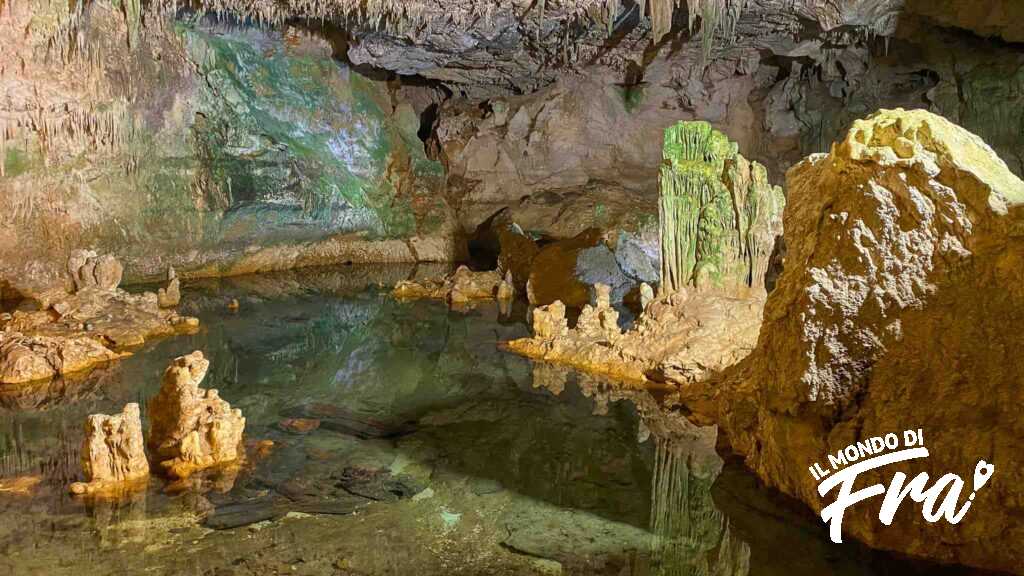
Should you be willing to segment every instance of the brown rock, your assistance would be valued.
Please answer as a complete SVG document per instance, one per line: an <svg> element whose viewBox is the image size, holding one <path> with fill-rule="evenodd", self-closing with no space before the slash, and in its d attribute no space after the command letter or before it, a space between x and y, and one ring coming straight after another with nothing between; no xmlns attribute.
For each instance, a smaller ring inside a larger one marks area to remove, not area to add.
<svg viewBox="0 0 1024 576"><path fill-rule="evenodd" d="M10 478L6 478L0 479L0 493L23 495L29 495L42 481L42 476L38 475L31 475L29 476L21 476Z"/></svg>
<svg viewBox="0 0 1024 576"><path fill-rule="evenodd" d="M536 305L544 305L559 300L566 306L580 307L589 302L590 287L577 278L576 271L577 259L580 251L599 245L602 239L602 231L596 228L591 228L572 238L547 245L533 259L527 287L527 292L530 303Z"/></svg>
<svg viewBox="0 0 1024 576"><path fill-rule="evenodd" d="M768 300L758 346L747 362L737 368L717 411L733 443L760 477L818 510L835 499L835 491L823 499L806 467L859 440L922 428L929 458L863 473L857 477L857 489L879 483L888 486L895 468L912 477L925 471L933 480L952 472L970 482L978 460L996 464L996 479L976 494L968 515L958 524L925 522L918 504L907 499L891 527L879 524L880 496L846 509L843 531L872 545L937 560L1021 573L1024 505L1016 479L1024 477L1020 448L1024 425L1019 415L1024 389L1024 362L1020 353L1024 320L1024 236L1024 185L980 138L930 112L893 110L857 122L828 155L813 155L787 174L788 203L785 214L786 269ZM958 509L971 493L960 493Z"/></svg>
<svg viewBox="0 0 1024 576"><path fill-rule="evenodd" d="M84 336L61 337L39 336L31 336L16 332L2 332L0 336L0 383L9 384L18 384L49 379L57 375L75 372L102 362L119 359L125 355L111 350L90 337Z"/></svg>
<svg viewBox="0 0 1024 576"><path fill-rule="evenodd" d="M163 469L172 477L185 478L198 470L237 461L242 453L240 448L245 422L240 410L231 408L228 402L222 400L215 389L205 390L198 387L210 365L199 350L188 355L175 359L165 372L159 393L149 402L150 434L148 444Z"/></svg>
<svg viewBox="0 0 1024 576"><path fill-rule="evenodd" d="M397 298L408 299L415 299L424 298L445 300L454 304L463 304L476 300L488 300L496 297L502 278L496 271L473 271L465 266L459 266L457 270L441 280L411 281L399 281L391 293Z"/></svg>
<svg viewBox="0 0 1024 576"><path fill-rule="evenodd" d="M71 254L68 260L68 270L72 277L76 291L88 288L95 288L106 291L116 290L120 283L123 275L123 265L112 255L99 256L95 251L87 250L77 250Z"/></svg>
<svg viewBox="0 0 1024 576"><path fill-rule="evenodd" d="M172 308L177 306L180 302L181 297L180 290L180 281L177 277L173 268L168 269L168 282L166 287L158 289L157 296L157 300L159 308Z"/></svg>
<svg viewBox="0 0 1024 576"><path fill-rule="evenodd" d="M320 421L316 419L298 418L287 418L279 422L279 427L286 431L298 434L306 434L312 432L320 427Z"/></svg>
<svg viewBox="0 0 1024 576"><path fill-rule="evenodd" d="M82 444L81 453L83 471L88 481L72 483L69 490L75 494L93 494L112 495L146 486L145 482L149 475L149 465L144 452L144 444L138 404L128 403L122 413L110 416L101 414L90 415L85 422L85 437Z"/></svg>
<svg viewBox="0 0 1024 576"><path fill-rule="evenodd" d="M148 337L193 332L199 324L196 318L178 316L173 310L161 310L158 306L159 296L153 293L131 294L121 290L106 290L92 285L72 294L65 293L46 310L31 312L16 311L3 320L0 335L0 383L23 383L78 371L128 355L126 348L142 345Z"/></svg>

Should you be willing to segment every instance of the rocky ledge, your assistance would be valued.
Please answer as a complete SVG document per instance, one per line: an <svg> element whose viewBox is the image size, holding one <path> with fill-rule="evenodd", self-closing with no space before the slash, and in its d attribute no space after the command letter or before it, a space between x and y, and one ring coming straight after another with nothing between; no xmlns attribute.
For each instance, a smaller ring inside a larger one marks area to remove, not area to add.
<svg viewBox="0 0 1024 576"><path fill-rule="evenodd" d="M505 344L506 349L531 358L571 366L638 385L650 385L670 377L675 382L700 380L737 362L746 356L756 344L764 300L756 298L738 298L723 294L685 291L647 303L643 313L629 330L623 332L618 323L619 313L609 303L609 286L594 285L595 303L584 307L574 328L568 328L565 306L559 301L532 311L533 337L514 340Z"/></svg>
<svg viewBox="0 0 1024 576"><path fill-rule="evenodd" d="M23 384L79 371L129 355L132 348L142 345L149 338L194 332L200 323L197 318L182 316L169 306L177 305L177 279L173 277L159 295L151 292L132 294L118 288L121 278L121 264L112 257L80 250L69 259L68 271L75 288L74 294L52 289L34 303L36 310L18 310L0 315L0 384Z"/></svg>

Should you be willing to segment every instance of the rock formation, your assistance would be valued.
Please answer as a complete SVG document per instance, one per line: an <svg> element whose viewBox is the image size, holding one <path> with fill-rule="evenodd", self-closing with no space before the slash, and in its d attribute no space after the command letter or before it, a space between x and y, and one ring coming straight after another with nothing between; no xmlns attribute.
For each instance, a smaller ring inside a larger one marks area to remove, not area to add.
<svg viewBox="0 0 1024 576"><path fill-rule="evenodd" d="M538 305L549 304L557 300L570 307L579 308L591 301L591 286L602 283L611 289L610 298L612 302L620 302L641 280L636 273L638 268L654 269L646 254L638 250L636 241L624 236L607 240L605 231L597 228L590 228L572 238L549 243L542 248L533 259L526 287L526 294L531 304Z"/></svg>
<svg viewBox="0 0 1024 576"><path fill-rule="evenodd" d="M687 122L683 121L665 130L664 159L660 172L661 294L670 295L685 287L724 290L734 294L763 289L765 274L776 237L781 233L781 214L785 202L781 188L769 185L765 166L749 162L739 154L735 143L703 121Z"/></svg>
<svg viewBox="0 0 1024 576"><path fill-rule="evenodd" d="M615 289L599 280L592 281L593 300L584 280L603 270L614 270L622 277L621 256L631 249L642 253L642 249L621 235L618 244L620 258L612 257L608 266L586 266L588 250L606 249L596 230L544 248L536 258L528 287L531 303L553 299L562 307L562 294L575 306L585 304L573 330L556 329L548 311L534 319L534 337L508 342L508 349L530 357L560 363L637 383L657 379L689 384L700 382L746 357L756 341L764 300L765 276L781 225L782 190L768 184L764 166L748 163L737 151L737 146L705 122L681 122L666 130L661 178L661 298L655 302L650 285L642 281L638 287L641 314L632 328L623 333L618 324L619 313L612 306L614 290L630 284L622 282ZM643 256L625 259L634 275Z"/></svg>
<svg viewBox="0 0 1024 576"><path fill-rule="evenodd" d="M197 318L179 316L172 308L160 309L158 295L150 292L133 294L117 289L123 267L113 255L97 256L95 252L78 251L68 260L67 269L76 289L73 295L58 289L46 293L47 306L43 309L34 311L16 310L12 313L0 315L0 383L17 384L48 379L58 375L76 372L129 355L129 350L142 344L150 337L194 332L199 324Z"/></svg>
<svg viewBox="0 0 1024 576"><path fill-rule="evenodd" d="M433 279L420 281L404 280L398 282L392 292L395 297L403 299L414 299L423 298L443 300L453 304L464 304L477 300L488 300L497 298L500 288L504 281L498 271L484 271L476 272L471 270L466 266L459 266L456 271L442 279Z"/></svg>
<svg viewBox="0 0 1024 576"><path fill-rule="evenodd" d="M81 453L82 468L87 481L74 483L69 487L73 494L115 495L145 486L149 473L149 466L145 453L139 406L134 403L128 403L121 414L111 415L95 414L88 416L84 427L85 437L82 444Z"/></svg>
<svg viewBox="0 0 1024 576"><path fill-rule="evenodd" d="M768 301L756 350L713 389L719 394L717 411L733 445L764 480L820 510L826 503L806 467L857 441L907 429L922 429L929 458L896 468L913 475L924 470L934 479L950 472L970 479L979 460L995 463L1002 478L976 494L967 518L957 525L926 523L918 511L901 513L889 528L878 522L878 498L858 504L846 511L843 530L871 545L933 559L1019 573L1024 561L1018 542L1024 540L1024 528L1017 519L1024 510L1018 481L1024 474L1018 446L1024 432L1019 415L1024 367L1020 354L1024 321L1024 240L1024 185L980 138L926 110L884 110L856 123L829 154L813 155L787 174L788 201L785 215L786 267ZM862 473L857 487L890 482L891 467Z"/></svg>
<svg viewBox="0 0 1024 576"><path fill-rule="evenodd" d="M531 358L568 365L583 370L619 379L631 384L648 384L653 380L672 379L676 382L699 382L743 359L755 347L764 300L731 298L723 295L684 290L669 298L653 301L631 328L624 331L617 325L618 313L608 302L607 287L595 286L598 297L593 305L585 305L574 328L568 329L564 306L559 302L533 309L533 337L514 340L504 344L507 349Z"/></svg>
<svg viewBox="0 0 1024 576"><path fill-rule="evenodd" d="M560 301L556 301L551 304L537 307L532 310L532 318L531 323L533 332L536 338L545 339L552 339L564 336L568 333L568 324L565 316L566 310L564 305Z"/></svg>
<svg viewBox="0 0 1024 576"><path fill-rule="evenodd" d="M231 408L230 403L220 398L216 389L205 390L198 387L210 365L201 352L197 351L173 361L164 374L159 393L147 404L150 427L148 445L164 472L174 478L186 478L198 470L237 462L243 455L241 444L245 421L240 410Z"/></svg>
<svg viewBox="0 0 1024 576"><path fill-rule="evenodd" d="M121 283L123 272L123 266L115 257L109 254L99 255L93 250L76 250L68 257L68 271L71 275L76 291L94 288L104 291L115 291Z"/></svg>
<svg viewBox="0 0 1024 576"><path fill-rule="evenodd" d="M172 266L168 271L167 285L163 288L157 290L158 306L161 308L171 308L177 306L181 300L180 286L180 282Z"/></svg>

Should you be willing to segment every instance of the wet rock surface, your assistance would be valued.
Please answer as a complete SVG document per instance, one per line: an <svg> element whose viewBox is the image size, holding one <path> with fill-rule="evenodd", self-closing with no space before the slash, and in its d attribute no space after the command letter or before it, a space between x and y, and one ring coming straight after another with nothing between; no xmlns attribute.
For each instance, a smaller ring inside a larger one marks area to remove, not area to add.
<svg viewBox="0 0 1024 576"><path fill-rule="evenodd" d="M394 287L392 294L396 297L402 299L415 299L424 298L441 300L454 304L463 304L478 300L492 300L498 298L499 288L503 281L502 275L497 271L474 271L465 266L459 266L456 271L442 279L437 279L422 281L401 281Z"/></svg>
<svg viewBox="0 0 1024 576"><path fill-rule="evenodd" d="M80 371L127 356L132 348L142 345L148 338L193 333L198 327L198 319L179 315L173 308L161 309L156 293L131 294L117 287L121 277L121 264L110 255L97 257L94 252L82 252L69 259L68 270L76 288L72 294L58 290L47 292L45 308L33 310L31 305L26 309L0 314L0 384L26 384Z"/></svg>
<svg viewBox="0 0 1024 576"><path fill-rule="evenodd" d="M652 381L685 384L701 382L738 362L750 353L757 341L764 301L760 299L740 299L724 295L687 291L649 303L644 312L629 329L623 331L618 322L619 313L610 304L608 287L595 286L595 290L606 294L592 305L585 305L574 327L570 329L565 318L565 309L560 302L534 309L533 337L514 340L507 343L507 349L534 359L562 364L636 384Z"/></svg>

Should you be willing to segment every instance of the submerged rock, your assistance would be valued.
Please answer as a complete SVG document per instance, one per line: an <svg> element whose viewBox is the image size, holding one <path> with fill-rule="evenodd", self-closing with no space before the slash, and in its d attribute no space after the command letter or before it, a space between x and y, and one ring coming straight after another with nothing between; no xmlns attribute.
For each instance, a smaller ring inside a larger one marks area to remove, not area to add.
<svg viewBox="0 0 1024 576"><path fill-rule="evenodd" d="M942 561L1021 573L1024 557L1018 543L1024 541L1023 506L1015 480L1024 474L1019 446L1024 430L1019 414L1024 368L1020 354L1024 316L1024 236L1024 185L980 138L928 111L885 110L854 124L843 141L834 144L829 154L812 155L787 174L788 203L785 215L786 267L769 299L757 348L746 363L736 369L717 406L732 443L762 479L820 510L835 497L822 498L806 468L858 440L920 428L930 455L902 469L936 478L951 472L969 480L978 460L996 464L996 480L975 494L959 493L959 503L973 498L968 516L958 525L926 522L918 510L902 512L889 528L879 524L880 497L847 508L842 524L844 531L874 546ZM888 467L858 475L857 486L888 485L893 471ZM908 500L902 508L919 506Z"/></svg>
<svg viewBox="0 0 1024 576"><path fill-rule="evenodd" d="M166 473L175 478L186 478L196 471L215 466L235 462L242 456L241 444L245 421L240 410L231 408L230 404L221 398L215 389L205 390L198 387L210 366L200 350L187 355L175 359L165 372L159 393L150 400L148 407L150 426L148 445Z"/></svg>
<svg viewBox="0 0 1024 576"><path fill-rule="evenodd" d="M426 485L415 478L406 474L391 475L387 470L356 467L351 466L345 468L335 479L338 485L352 494L377 501L390 502L413 497L425 489Z"/></svg>
<svg viewBox="0 0 1024 576"><path fill-rule="evenodd" d="M413 424L402 419L384 420L358 413L340 406L323 403L312 403L293 407L283 411L281 415L287 418L296 419L314 419L318 421L320 428L353 436L364 439L375 438L393 438L407 434L415 430Z"/></svg>
<svg viewBox="0 0 1024 576"><path fill-rule="evenodd" d="M139 406L135 403L128 403L122 413L110 416L101 414L90 415L85 422L85 437L82 444L81 452L82 468L87 481L72 483L69 490L75 494L91 494L112 495L144 486L149 474L149 464L145 456Z"/></svg>

